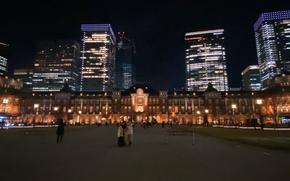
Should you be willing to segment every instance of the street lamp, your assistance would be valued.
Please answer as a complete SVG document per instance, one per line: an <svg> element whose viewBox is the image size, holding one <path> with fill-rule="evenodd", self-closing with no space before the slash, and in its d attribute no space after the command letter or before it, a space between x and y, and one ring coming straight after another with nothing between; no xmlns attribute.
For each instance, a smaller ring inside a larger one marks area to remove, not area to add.
<svg viewBox="0 0 290 181"><path fill-rule="evenodd" d="M5 98L3 99L4 109L4 115L6 112L6 107L9 102L9 99Z"/></svg>
<svg viewBox="0 0 290 181"><path fill-rule="evenodd" d="M207 109L205 109L204 113L205 111L205 121L204 121L207 127L208 125L208 116L209 110Z"/></svg>
<svg viewBox="0 0 290 181"><path fill-rule="evenodd" d="M236 104L232 104L231 106L233 111L233 118L234 122L236 122L235 119L235 109L237 109L237 105Z"/></svg>
<svg viewBox="0 0 290 181"><path fill-rule="evenodd" d="M38 115L39 104L34 104L34 109L35 113L33 121L33 126L35 123L35 119L37 114Z"/></svg>
<svg viewBox="0 0 290 181"><path fill-rule="evenodd" d="M262 105L263 101L262 99L257 99L256 102L256 104L261 105Z"/></svg>
<svg viewBox="0 0 290 181"><path fill-rule="evenodd" d="M69 109L67 110L68 114L68 123L70 123L71 119L70 121L72 110L73 109Z"/></svg>
<svg viewBox="0 0 290 181"><path fill-rule="evenodd" d="M80 116L82 113L81 109L80 111L79 109L77 117L77 121L76 121L78 125L80 122Z"/></svg>
<svg viewBox="0 0 290 181"><path fill-rule="evenodd" d="M201 113L202 112L198 111L195 113L198 115L197 117L198 121L197 119L198 123L200 118L199 116Z"/></svg>
<svg viewBox="0 0 290 181"><path fill-rule="evenodd" d="M237 107L237 105L236 104L232 104L232 109L236 109Z"/></svg>
<svg viewBox="0 0 290 181"><path fill-rule="evenodd" d="M34 108L37 109L39 108L39 104L34 104Z"/></svg>
<svg viewBox="0 0 290 181"><path fill-rule="evenodd" d="M37 116L38 114L39 104L34 104L34 109Z"/></svg>
<svg viewBox="0 0 290 181"><path fill-rule="evenodd" d="M53 108L54 111L58 111L59 110L59 106L58 108L57 106Z"/></svg>
<svg viewBox="0 0 290 181"><path fill-rule="evenodd" d="M262 115L261 110L261 105L263 104L263 100L262 99L258 99L257 98L256 103L259 107L259 119L262 131L263 130L263 126L264 126L263 122L262 118L263 120L261 113Z"/></svg>

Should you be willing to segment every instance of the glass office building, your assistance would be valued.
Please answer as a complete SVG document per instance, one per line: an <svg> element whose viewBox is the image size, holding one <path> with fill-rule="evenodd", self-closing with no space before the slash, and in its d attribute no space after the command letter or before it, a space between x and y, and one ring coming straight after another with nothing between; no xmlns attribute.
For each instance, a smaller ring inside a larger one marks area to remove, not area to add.
<svg viewBox="0 0 290 181"><path fill-rule="evenodd" d="M119 32L118 35L117 53L116 56L116 83L115 81L116 88L121 89L127 89L134 85L136 81L135 76L135 68L134 64L135 48L134 42L126 37L124 32Z"/></svg>
<svg viewBox="0 0 290 181"><path fill-rule="evenodd" d="M190 32L185 34L186 48L186 59L186 86L185 86L188 91L205 91L207 88L210 82L216 90L221 91L228 91L228 83L226 61L226 55L224 41L224 29L218 29L216 30L201 31L195 32Z"/></svg>
<svg viewBox="0 0 290 181"><path fill-rule="evenodd" d="M103 91L107 91L112 90L114 85L115 73L115 57L116 47L115 49L116 42L116 38L114 33L110 24L81 24L82 37L83 36L82 40L81 63L81 74L80 91L86 92Z"/></svg>
<svg viewBox="0 0 290 181"><path fill-rule="evenodd" d="M262 85L262 89L267 89L269 86L269 81L277 75L290 73L290 10L286 11L280 11L276 12L262 13L254 25L256 44L257 50L257 54L261 77Z"/></svg>
<svg viewBox="0 0 290 181"><path fill-rule="evenodd" d="M0 76L4 76L7 75L8 71L8 65L7 54L9 45L4 43L0 42Z"/></svg>
<svg viewBox="0 0 290 181"><path fill-rule="evenodd" d="M259 67L258 65L251 65L247 67L241 72L242 78L243 90L248 91L260 91L261 89L261 83Z"/></svg>
<svg viewBox="0 0 290 181"><path fill-rule="evenodd" d="M60 91L66 83L72 91L77 91L79 86L79 55L80 49L79 44L75 41L40 41L37 46L37 53L34 65L32 81L32 91L37 92L49 92Z"/></svg>
<svg viewBox="0 0 290 181"><path fill-rule="evenodd" d="M0 76L2 76L6 75L8 70L7 69L7 58L0 56Z"/></svg>

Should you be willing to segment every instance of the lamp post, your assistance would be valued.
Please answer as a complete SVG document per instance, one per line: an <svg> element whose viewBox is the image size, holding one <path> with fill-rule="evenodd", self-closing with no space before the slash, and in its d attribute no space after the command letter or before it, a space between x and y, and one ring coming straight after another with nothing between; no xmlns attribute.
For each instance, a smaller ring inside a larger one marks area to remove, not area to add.
<svg viewBox="0 0 290 181"><path fill-rule="evenodd" d="M259 116L261 128L261 130L263 130L264 124L262 118L263 120L261 113L262 115L261 108L262 103L263 105L263 100L262 99L258 99L257 98L256 103L259 107Z"/></svg>
<svg viewBox="0 0 290 181"><path fill-rule="evenodd" d="M38 115L39 104L34 104L34 111L35 113L33 121L33 126L35 123L35 119L37 114Z"/></svg>
<svg viewBox="0 0 290 181"><path fill-rule="evenodd" d="M198 111L196 112L197 116L197 121L199 121L199 118L201 117L199 117L201 113L202 112Z"/></svg>
<svg viewBox="0 0 290 181"><path fill-rule="evenodd" d="M236 104L232 104L231 106L232 110L233 118L232 118L234 123L236 123L235 118L235 109L237 109L237 105Z"/></svg>
<svg viewBox="0 0 290 181"><path fill-rule="evenodd" d="M58 124L60 123L56 122L58 119L57 115L58 117L57 113L59 109L59 107L55 106L54 105L53 109L55 117L55 123Z"/></svg>
<svg viewBox="0 0 290 181"><path fill-rule="evenodd" d="M70 120L72 111L72 109L68 109L67 111L68 115L68 124L70 124Z"/></svg>
<svg viewBox="0 0 290 181"><path fill-rule="evenodd" d="M205 109L204 113L205 111L205 123L207 127L208 125L208 116L209 110L207 109Z"/></svg>
<svg viewBox="0 0 290 181"><path fill-rule="evenodd" d="M6 107L9 102L9 99L5 98L3 99L4 109L4 114L6 114Z"/></svg>
<svg viewBox="0 0 290 181"><path fill-rule="evenodd" d="M80 121L80 117L82 113L82 111L80 110L78 111L77 120L77 124L80 124L81 120Z"/></svg>
<svg viewBox="0 0 290 181"><path fill-rule="evenodd" d="M53 109L56 113L59 109L59 107L54 107Z"/></svg>

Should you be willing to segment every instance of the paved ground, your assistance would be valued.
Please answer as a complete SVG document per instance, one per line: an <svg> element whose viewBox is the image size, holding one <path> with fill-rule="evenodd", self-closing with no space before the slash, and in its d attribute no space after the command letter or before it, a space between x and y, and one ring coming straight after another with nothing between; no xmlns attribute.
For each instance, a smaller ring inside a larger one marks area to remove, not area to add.
<svg viewBox="0 0 290 181"><path fill-rule="evenodd" d="M0 166L0 180L3 181L56 181L60 180L71 181L92 181L101 180L108 181L112 180L141 181L174 181L197 180L249 181L254 180L290 180L290 153L288 152L270 150L217 139L210 137L196 136L196 144L192 147L192 137L188 136L165 136L165 129L159 128L152 128L144 130L143 128L136 128L135 133L135 143L132 147L120 148L116 147L116 131L115 127L103 128L69 128L66 132L64 144L56 145L55 129L13 130L4 131L0 129L0 153L1 157Z"/></svg>

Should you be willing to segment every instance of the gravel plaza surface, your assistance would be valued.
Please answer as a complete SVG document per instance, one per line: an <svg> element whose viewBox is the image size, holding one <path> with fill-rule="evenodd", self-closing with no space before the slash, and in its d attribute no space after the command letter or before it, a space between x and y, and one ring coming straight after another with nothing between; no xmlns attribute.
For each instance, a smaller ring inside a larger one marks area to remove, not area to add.
<svg viewBox="0 0 290 181"><path fill-rule="evenodd" d="M110 126L106 127L66 127L63 144L56 144L56 128L13 129L5 130L0 130L0 153L1 157L0 168L0 181L56 181L60 180L71 181L122 180L131 181L174 181L197 180L249 181L254 180L290 180L290 152L285 151L273 150L248 145L236 142L228 141L211 137L195 135L195 139L190 135L186 135L180 134L176 135L168 134L168 128L150 128L144 129L139 126L135 126L134 131L134 144L130 147L118 148L116 142L117 140L116 135L117 130L115 126Z"/></svg>

